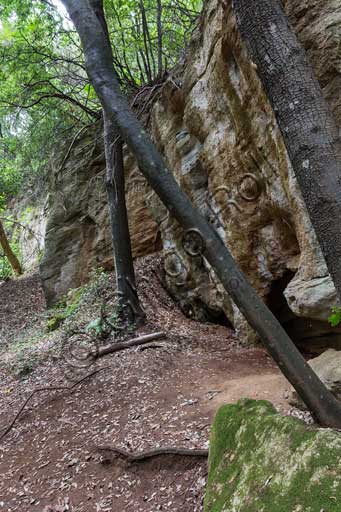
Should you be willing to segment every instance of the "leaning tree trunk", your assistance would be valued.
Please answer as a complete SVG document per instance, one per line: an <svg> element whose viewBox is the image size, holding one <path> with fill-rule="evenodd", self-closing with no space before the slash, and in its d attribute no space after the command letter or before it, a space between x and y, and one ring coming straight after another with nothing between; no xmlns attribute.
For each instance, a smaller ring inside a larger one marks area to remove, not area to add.
<svg viewBox="0 0 341 512"><path fill-rule="evenodd" d="M250 55L257 67L257 71L274 111L278 123L311 220L339 297L341 298L341 143L338 129L304 50L290 27L280 0L233 0L233 7L240 32L248 47Z"/></svg>
<svg viewBox="0 0 341 512"><path fill-rule="evenodd" d="M194 234L202 240L202 253L216 272L223 285L253 328L257 331L271 355L318 421L325 426L341 427L341 404L326 388L304 359L275 317L260 299L238 267L221 239L212 227L194 207L186 195L179 186L149 137L130 109L126 99L120 90L117 78L112 65L112 52L105 33L88 0L62 0L80 36L84 51L87 72L104 109L116 124L123 138L136 158L140 169L169 211L186 230L188 234Z"/></svg>
<svg viewBox="0 0 341 512"><path fill-rule="evenodd" d="M125 195L125 184L123 150L123 143L117 132L111 119L103 111L104 123L104 137L106 161L106 186L109 210L115 265L117 292L121 319L130 324L134 323L140 325L145 319L145 314L140 305L136 289L135 277L127 213Z"/></svg>
<svg viewBox="0 0 341 512"><path fill-rule="evenodd" d="M11 248L11 247L8 240L2 223L0 219L0 244L4 252L4 254L8 260L13 270L17 275L21 275L23 272L21 265L17 257Z"/></svg>

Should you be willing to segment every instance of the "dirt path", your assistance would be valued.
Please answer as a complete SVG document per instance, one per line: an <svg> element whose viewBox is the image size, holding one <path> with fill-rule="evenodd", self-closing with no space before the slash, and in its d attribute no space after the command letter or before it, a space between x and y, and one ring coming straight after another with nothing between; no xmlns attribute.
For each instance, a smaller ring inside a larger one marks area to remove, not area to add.
<svg viewBox="0 0 341 512"><path fill-rule="evenodd" d="M222 403L235 401L243 396L268 399L284 411L287 407L285 397L289 386L262 349L248 349L240 347L232 332L221 326L203 325L184 318L176 309L156 281L148 283L140 278L139 287L151 326L165 329L168 334L165 347L145 350L131 349L105 358L99 364L109 367L71 392L63 391L37 395L17 424L0 445L0 511L59 512L69 510L75 511L180 512L202 512L202 501L206 479L206 463L198 459L183 459L163 456L153 460L129 466L119 460L107 465L101 463L95 445L113 445L136 451L167 445L192 448L208 447L210 425L217 407ZM7 424L32 389L44 385L57 385L65 382L60 367L52 362L38 369L24 381L15 381L9 376L3 376L0 386L0 425ZM147 288L151 284L155 287L151 298ZM142 273L146 275L145 264Z"/></svg>

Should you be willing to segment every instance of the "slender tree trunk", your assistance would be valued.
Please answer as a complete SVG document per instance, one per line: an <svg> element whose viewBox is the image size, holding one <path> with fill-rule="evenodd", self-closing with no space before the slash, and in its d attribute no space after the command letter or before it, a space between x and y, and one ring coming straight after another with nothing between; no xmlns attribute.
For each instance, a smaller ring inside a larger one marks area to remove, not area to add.
<svg viewBox="0 0 341 512"><path fill-rule="evenodd" d="M11 248L8 240L2 223L0 219L0 244L4 252L4 254L8 260L13 270L17 275L21 275L23 272L21 265L17 257L14 253Z"/></svg>
<svg viewBox="0 0 341 512"><path fill-rule="evenodd" d="M333 279L339 298L341 297L341 143L338 129L304 50L290 27L280 0L233 0L233 6L240 32L248 47L250 55L257 67L257 71L274 111L278 123L309 214L327 264L328 269Z"/></svg>
<svg viewBox="0 0 341 512"><path fill-rule="evenodd" d="M137 159L141 171L170 212L189 233L195 233L201 238L203 246L202 251L204 256L216 272L222 283L250 324L258 333L272 356L318 421L325 426L341 427L341 404L326 388L304 359L277 320L258 296L238 267L219 236L208 222L195 210L186 194L182 191L146 132L131 111L127 101L120 90L112 64L111 49L101 25L96 18L88 0L63 0L80 36L84 50L87 72L105 111L116 124L122 136Z"/></svg>
<svg viewBox="0 0 341 512"><path fill-rule="evenodd" d="M108 200L115 265L117 291L121 314L123 320L130 324L134 323L138 325L144 322L145 318L145 314L140 305L136 288L135 278L127 213L125 195L124 159L123 158L123 143L117 132L111 119L103 112L104 122L104 135L106 162L106 187Z"/></svg>
<svg viewBox="0 0 341 512"><path fill-rule="evenodd" d="M140 8L142 20L142 29L145 49L145 53L147 60L149 68L151 71L152 75L152 79L154 78L156 74L155 61L152 44L151 42L148 24L144 5L143 0L140 0ZM152 72L152 68L150 63L149 54L150 52L150 55L153 67L153 74Z"/></svg>
<svg viewBox="0 0 341 512"><path fill-rule="evenodd" d="M158 47L158 77L161 78L163 70L162 56L163 48L163 39L162 18L162 0L157 0L157 25Z"/></svg>
<svg viewBox="0 0 341 512"><path fill-rule="evenodd" d="M140 304L137 293L127 212L125 194L125 183L123 149L123 142L111 116L103 109L105 155L106 159L106 185L115 265L117 293L122 320L130 324L134 323L139 325L145 321L145 314ZM110 45L110 37L105 19L102 0L90 0L90 4L102 28L107 44Z"/></svg>

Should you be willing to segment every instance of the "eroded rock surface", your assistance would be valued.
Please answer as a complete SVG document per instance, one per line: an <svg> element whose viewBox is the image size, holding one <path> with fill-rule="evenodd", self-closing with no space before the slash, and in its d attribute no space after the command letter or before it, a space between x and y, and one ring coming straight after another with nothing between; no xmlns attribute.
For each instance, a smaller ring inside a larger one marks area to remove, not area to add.
<svg viewBox="0 0 341 512"><path fill-rule="evenodd" d="M310 360L309 364L329 390L341 401L341 351L337 351L333 349L328 349L317 357ZM303 410L306 410L306 406L300 398L295 390L293 389L289 398L289 402L293 405Z"/></svg>
<svg viewBox="0 0 341 512"><path fill-rule="evenodd" d="M59 157L52 161L48 220L46 228L45 253L40 267L47 304L51 305L59 299L71 288L77 287L87 281L92 270L98 268L113 269L113 257L104 180L105 160L102 139L102 127L98 125L89 130L73 144L69 152L70 140L58 151ZM126 194L133 253L135 257L154 252L156 245L156 224L145 203L147 187L130 155L126 155Z"/></svg>
<svg viewBox="0 0 341 512"><path fill-rule="evenodd" d="M336 295L289 162L282 138L256 72L237 31L230 1L224 3L210 0L205 5L199 26L193 36L182 74L181 84L172 80L165 85L161 99L153 110L153 134L181 185L201 211L216 227L238 263L253 285L297 342L301 342L315 350L328 343L332 332L334 345L340 343L340 331L331 331L327 321L332 306L336 304ZM211 310L222 310L241 336L250 341L254 336L239 312L216 282L210 271L200 258L190 256L183 246L183 231L161 212L159 222L165 250L167 266L174 270L167 272L167 282L173 294L196 317L203 302ZM340 96L340 60L337 56L341 38L341 6L333 0L326 1L302 2L287 0L286 6L289 17L298 36L307 50L324 93L338 121L341 122Z"/></svg>
<svg viewBox="0 0 341 512"><path fill-rule="evenodd" d="M340 509L341 491L341 434L329 429L316 429L308 426L295 418L278 415L270 402L243 399L235 405L224 405L218 411L211 431L208 480L204 508L204 512L289 512L319 512L323 511L336 512Z"/></svg>

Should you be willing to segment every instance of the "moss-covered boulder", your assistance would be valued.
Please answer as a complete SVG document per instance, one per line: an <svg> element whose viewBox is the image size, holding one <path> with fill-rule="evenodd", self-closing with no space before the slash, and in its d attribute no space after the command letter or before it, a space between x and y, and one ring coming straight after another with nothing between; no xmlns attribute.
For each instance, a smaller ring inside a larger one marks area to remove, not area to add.
<svg viewBox="0 0 341 512"><path fill-rule="evenodd" d="M208 481L204 508L204 512L341 512L341 434L329 429L317 429L306 425L302 422L291 417L284 417L278 414L270 403L265 401L241 400L235 405L224 405L218 411L211 432Z"/></svg>

